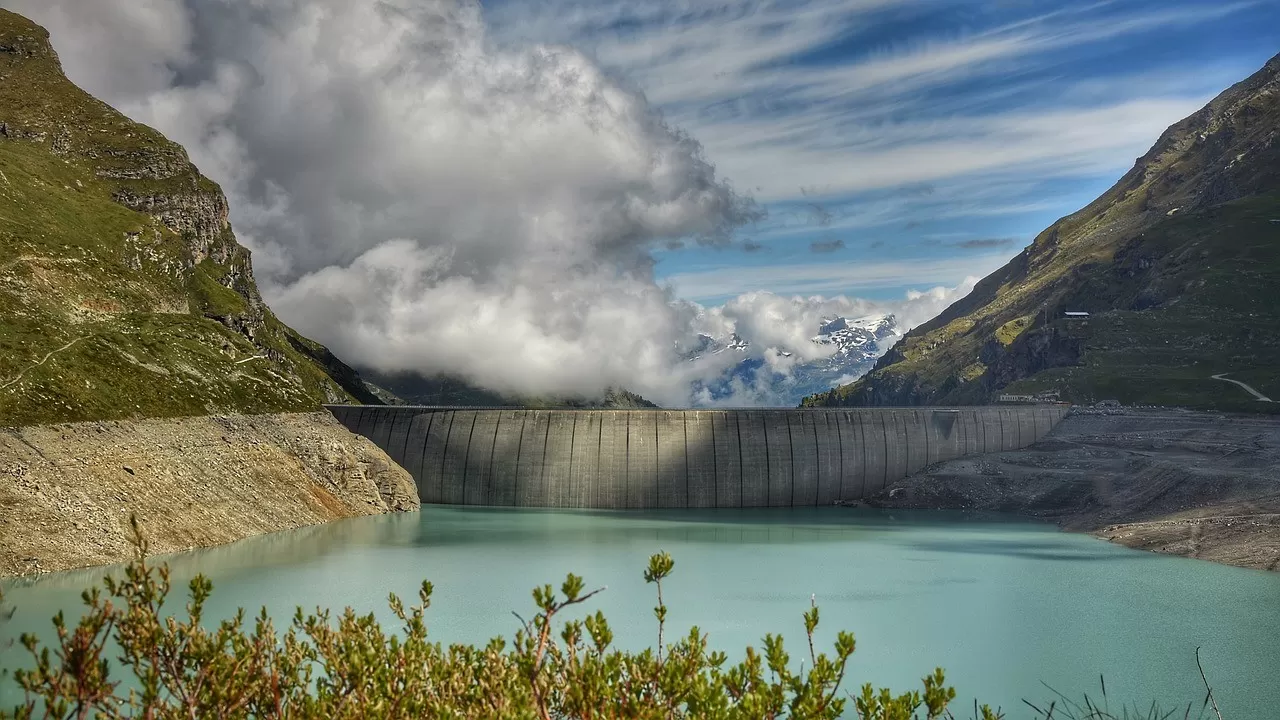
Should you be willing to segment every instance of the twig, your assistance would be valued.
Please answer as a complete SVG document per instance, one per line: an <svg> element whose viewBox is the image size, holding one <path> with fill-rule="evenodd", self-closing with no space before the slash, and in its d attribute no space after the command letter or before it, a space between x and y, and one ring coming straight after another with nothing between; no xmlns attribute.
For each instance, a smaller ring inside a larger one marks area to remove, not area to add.
<svg viewBox="0 0 1280 720"><path fill-rule="evenodd" d="M1195 656L1197 665L1207 692L1207 697L1211 704L1218 720L1223 720L1223 716L1220 712L1206 677L1199 657L1200 647L1196 647Z"/></svg>

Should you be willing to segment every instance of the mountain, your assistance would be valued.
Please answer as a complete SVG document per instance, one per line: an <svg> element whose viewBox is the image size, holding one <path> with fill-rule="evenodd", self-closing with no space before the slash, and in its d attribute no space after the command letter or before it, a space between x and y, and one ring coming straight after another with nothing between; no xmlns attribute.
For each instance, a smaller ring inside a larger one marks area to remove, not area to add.
<svg viewBox="0 0 1280 720"><path fill-rule="evenodd" d="M931 321L909 332L859 381L805 399L805 405L906 405L992 402L995 393L1058 390L1064 399L1080 402L1111 399L1132 403L1247 410L1275 408L1211 377L1222 372L1280 398L1280 152L1280 54L1252 76L1228 89L1199 111L1170 127L1115 185L1087 207L1052 224L1010 262L977 284L972 292Z"/></svg>
<svg viewBox="0 0 1280 720"><path fill-rule="evenodd" d="M507 395L477 386L452 376L441 374L425 376L414 373L381 373L366 369L363 374L367 379L366 386L388 404L490 407L632 409L659 407L641 396L621 388L607 388L599 396L585 397L519 396Z"/></svg>
<svg viewBox="0 0 1280 720"><path fill-rule="evenodd" d="M793 364L785 360L806 354L806 348L777 348L783 362L771 364L758 354L752 352L751 344L735 333L724 339L700 334L698 345L684 354L692 362L707 355L729 352L743 354L743 358L719 378L695 387L693 392L705 402L730 401L744 396L755 404L795 405L808 395L824 391L837 384L855 379L870 370L889 342L900 336L896 318L893 314L879 314L859 318L823 317L810 341L832 354L809 361L797 359Z"/></svg>
<svg viewBox="0 0 1280 720"><path fill-rule="evenodd" d="M0 274L0 425L18 425L114 418L315 410L324 402L377 402L356 373L325 349L282 324L262 301L253 277L249 252L237 242L228 222L228 204L220 188L194 168L183 148L83 92L65 77L46 30L18 15L0 9Z"/></svg>

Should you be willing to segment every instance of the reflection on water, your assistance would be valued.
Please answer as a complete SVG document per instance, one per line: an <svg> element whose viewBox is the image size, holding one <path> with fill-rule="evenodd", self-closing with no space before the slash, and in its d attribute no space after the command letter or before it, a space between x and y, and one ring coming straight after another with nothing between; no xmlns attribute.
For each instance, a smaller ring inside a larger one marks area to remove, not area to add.
<svg viewBox="0 0 1280 720"><path fill-rule="evenodd" d="M1045 698L1044 679L1061 689L1092 690L1103 673L1113 698L1180 704L1200 700L1193 650L1199 644L1225 714L1234 717L1264 717L1279 704L1280 576L1132 551L1040 524L940 513L882 512L831 508L644 512L554 511L430 507L419 513L356 519L249 539L232 545L168 556L176 588L200 571L216 583L209 619L230 616L237 607L266 607L281 622L299 605L374 609L385 623L387 593L411 597L424 577L438 588L428 618L436 640L478 642L516 630L511 611L530 613L529 588L577 572L593 587L609 586L594 605L610 617L620 645L636 649L653 643L652 590L640 577L646 557L661 548L672 553L678 563L667 590L671 627L681 630L695 624L710 634L712 646L737 655L767 632L783 632L794 646L803 639L799 616L814 593L823 609L820 636L829 642L837 629L851 629L859 638L851 669L856 679L906 689L937 664L946 667L964 703L974 696L1020 713L1022 697ZM19 611L6 631L47 630L49 617L59 609L76 612L79 592L111 568L67 572L3 585ZM11 650L0 655L6 666L25 660ZM12 699L12 688L0 688L0 702Z"/></svg>

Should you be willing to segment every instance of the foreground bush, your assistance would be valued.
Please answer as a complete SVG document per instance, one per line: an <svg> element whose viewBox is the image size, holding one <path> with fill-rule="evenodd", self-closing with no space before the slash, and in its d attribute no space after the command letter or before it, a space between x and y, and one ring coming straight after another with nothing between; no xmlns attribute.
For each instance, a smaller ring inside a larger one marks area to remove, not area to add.
<svg viewBox="0 0 1280 720"><path fill-rule="evenodd" d="M942 717L955 694L940 668L923 679L923 690L898 694L866 685L853 698L840 691L855 644L852 634L838 632L832 655L816 652L813 640L820 616L816 604L802 615L809 645L797 671L779 636L766 635L761 653L748 646L743 662L730 666L724 653L709 651L706 636L695 627L676 642L666 644L662 582L675 566L667 553L652 556L643 577L656 586L657 651L627 652L612 648L612 631L600 611L582 621L556 622L567 607L584 603L599 591L585 592L582 579L570 574L557 592L549 584L532 592L537 611L509 645L497 637L482 647L430 643L425 618L433 587L424 581L417 604L409 607L393 594L388 602L400 625L396 634L384 630L372 615L358 615L348 607L338 618L323 610L305 616L300 608L283 634L276 631L264 608L250 623L242 612L211 630L202 627L203 611L213 585L200 575L190 582L185 618L164 615L171 584L167 567L152 568L145 560L145 544L139 539L143 551L119 579L109 578L83 595L87 613L72 627L60 613L54 620L58 640L51 650L27 634L20 640L33 657L34 668L13 673L27 698L11 717L32 718L561 718L837 718L851 698L857 717L878 720ZM113 667L107 655L119 651ZM984 719L997 715L981 707Z"/></svg>

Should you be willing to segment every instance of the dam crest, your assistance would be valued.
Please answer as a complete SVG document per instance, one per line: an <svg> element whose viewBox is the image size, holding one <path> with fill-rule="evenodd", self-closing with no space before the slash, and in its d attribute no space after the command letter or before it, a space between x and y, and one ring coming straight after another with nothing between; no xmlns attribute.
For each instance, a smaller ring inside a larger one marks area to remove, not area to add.
<svg viewBox="0 0 1280 720"><path fill-rule="evenodd" d="M330 405L328 409L346 428L371 440L414 477L422 503L551 508L724 508L817 506L862 500L928 465L960 456L1024 448L1042 438L1066 415L1067 406L1049 405L1006 407L689 410L552 410Z"/></svg>

